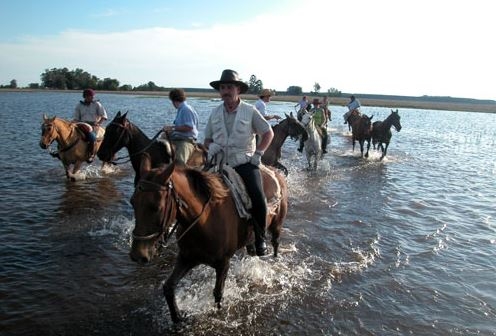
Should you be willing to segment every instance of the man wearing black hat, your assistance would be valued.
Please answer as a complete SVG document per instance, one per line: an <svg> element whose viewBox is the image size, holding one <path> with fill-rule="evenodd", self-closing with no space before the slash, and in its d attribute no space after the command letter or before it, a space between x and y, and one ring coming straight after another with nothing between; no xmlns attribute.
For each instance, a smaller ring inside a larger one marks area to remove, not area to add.
<svg viewBox="0 0 496 336"><path fill-rule="evenodd" d="M223 103L213 110L208 120L204 134L205 138L204 144L209 148L209 160L219 152L223 151L226 164L234 168L244 181L249 196L252 202L252 215L254 220L255 246L257 255L261 256L266 254L265 232L267 213L267 206L263 189L262 179L259 167L263 153L270 144L274 135L271 126L254 106L240 99L240 95L248 90L248 85L240 80L238 73L233 70L226 69L222 73L220 80L211 82L210 85L220 93ZM255 135L259 135L258 145L255 139Z"/></svg>
<svg viewBox="0 0 496 336"><path fill-rule="evenodd" d="M82 122L88 124L92 127L92 131L87 133L88 141L88 151L89 155L88 162L92 162L96 153L95 149L96 135L98 129L105 120L107 120L107 114L105 109L101 103L93 99L95 95L94 90L90 89L85 89L83 92L83 96L84 100L80 102L76 105L73 120L75 122Z"/></svg>

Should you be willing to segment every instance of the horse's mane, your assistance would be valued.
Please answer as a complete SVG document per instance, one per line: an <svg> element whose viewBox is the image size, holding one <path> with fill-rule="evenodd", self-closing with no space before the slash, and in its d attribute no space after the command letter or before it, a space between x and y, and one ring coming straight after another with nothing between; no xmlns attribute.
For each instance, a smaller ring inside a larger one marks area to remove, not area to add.
<svg viewBox="0 0 496 336"><path fill-rule="evenodd" d="M230 195L229 189L226 187L221 178L218 174L205 172L192 168L182 166L181 168L184 172L189 182L192 187L194 192L198 194L207 199L210 197L212 202L218 202Z"/></svg>

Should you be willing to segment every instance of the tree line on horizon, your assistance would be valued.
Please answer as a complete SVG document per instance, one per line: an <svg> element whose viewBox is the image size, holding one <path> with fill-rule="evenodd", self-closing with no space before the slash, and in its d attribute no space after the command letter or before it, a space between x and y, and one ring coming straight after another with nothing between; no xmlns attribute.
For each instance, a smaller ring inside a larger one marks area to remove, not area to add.
<svg viewBox="0 0 496 336"><path fill-rule="evenodd" d="M168 91L172 88L157 86L153 81L134 87L129 84L120 85L119 80L110 78L101 79L79 68L72 70L65 68L57 68L47 69L40 75L41 83L30 83L27 88L32 89L47 89L70 90L82 90L87 88L91 88L96 90L113 91ZM263 82L254 75L251 75L247 83L249 88L248 93L256 94L260 92L264 89ZM300 95L304 93L302 87L294 85L288 87L286 92L279 92L291 95ZM326 95L337 97L342 95L341 91L334 88L329 88ZM17 80L12 79L9 85L0 85L0 88L9 88L14 89L18 88ZM320 94L321 86L316 82L313 87L315 91L309 92L313 94Z"/></svg>

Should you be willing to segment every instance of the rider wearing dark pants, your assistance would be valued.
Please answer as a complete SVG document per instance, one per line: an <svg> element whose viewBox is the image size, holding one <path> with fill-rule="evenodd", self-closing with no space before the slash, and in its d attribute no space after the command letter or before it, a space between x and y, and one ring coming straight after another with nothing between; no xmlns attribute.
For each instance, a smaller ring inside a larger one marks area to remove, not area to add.
<svg viewBox="0 0 496 336"><path fill-rule="evenodd" d="M204 144L208 149L209 162L213 156L222 151L225 155L225 163L235 169L243 180L252 203L252 210L255 238L255 249L258 256L266 255L265 231L267 216L267 206L263 189L262 178L259 167L263 153L271 143L274 134L269 123L254 106L240 99L240 95L248 90L248 85L239 79L237 72L230 70L224 70L220 80L211 82L210 85L220 93L223 103L214 108L208 120L204 133L205 140ZM255 135L259 135L259 141L255 141Z"/></svg>
<svg viewBox="0 0 496 336"><path fill-rule="evenodd" d="M265 226L256 225L260 223L265 223L267 216L267 206L265 196L263 191L263 187L261 175L259 167L251 163L247 163L234 167L235 171L240 175L244 183L247 192L252 202L251 213L255 222L254 224L255 236L256 238L258 236L263 239L265 238Z"/></svg>

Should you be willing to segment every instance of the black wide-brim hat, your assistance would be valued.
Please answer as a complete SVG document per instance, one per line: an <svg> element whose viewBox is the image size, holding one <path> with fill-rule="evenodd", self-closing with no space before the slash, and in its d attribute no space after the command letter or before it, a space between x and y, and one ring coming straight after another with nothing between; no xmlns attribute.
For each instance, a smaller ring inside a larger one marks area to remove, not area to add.
<svg viewBox="0 0 496 336"><path fill-rule="evenodd" d="M239 86L240 88L240 93L244 93L248 91L249 86L244 82L240 79L238 74L235 70L225 69L227 70L223 70L220 80L210 82L210 84L215 90L219 91L219 88L220 84L235 84Z"/></svg>

